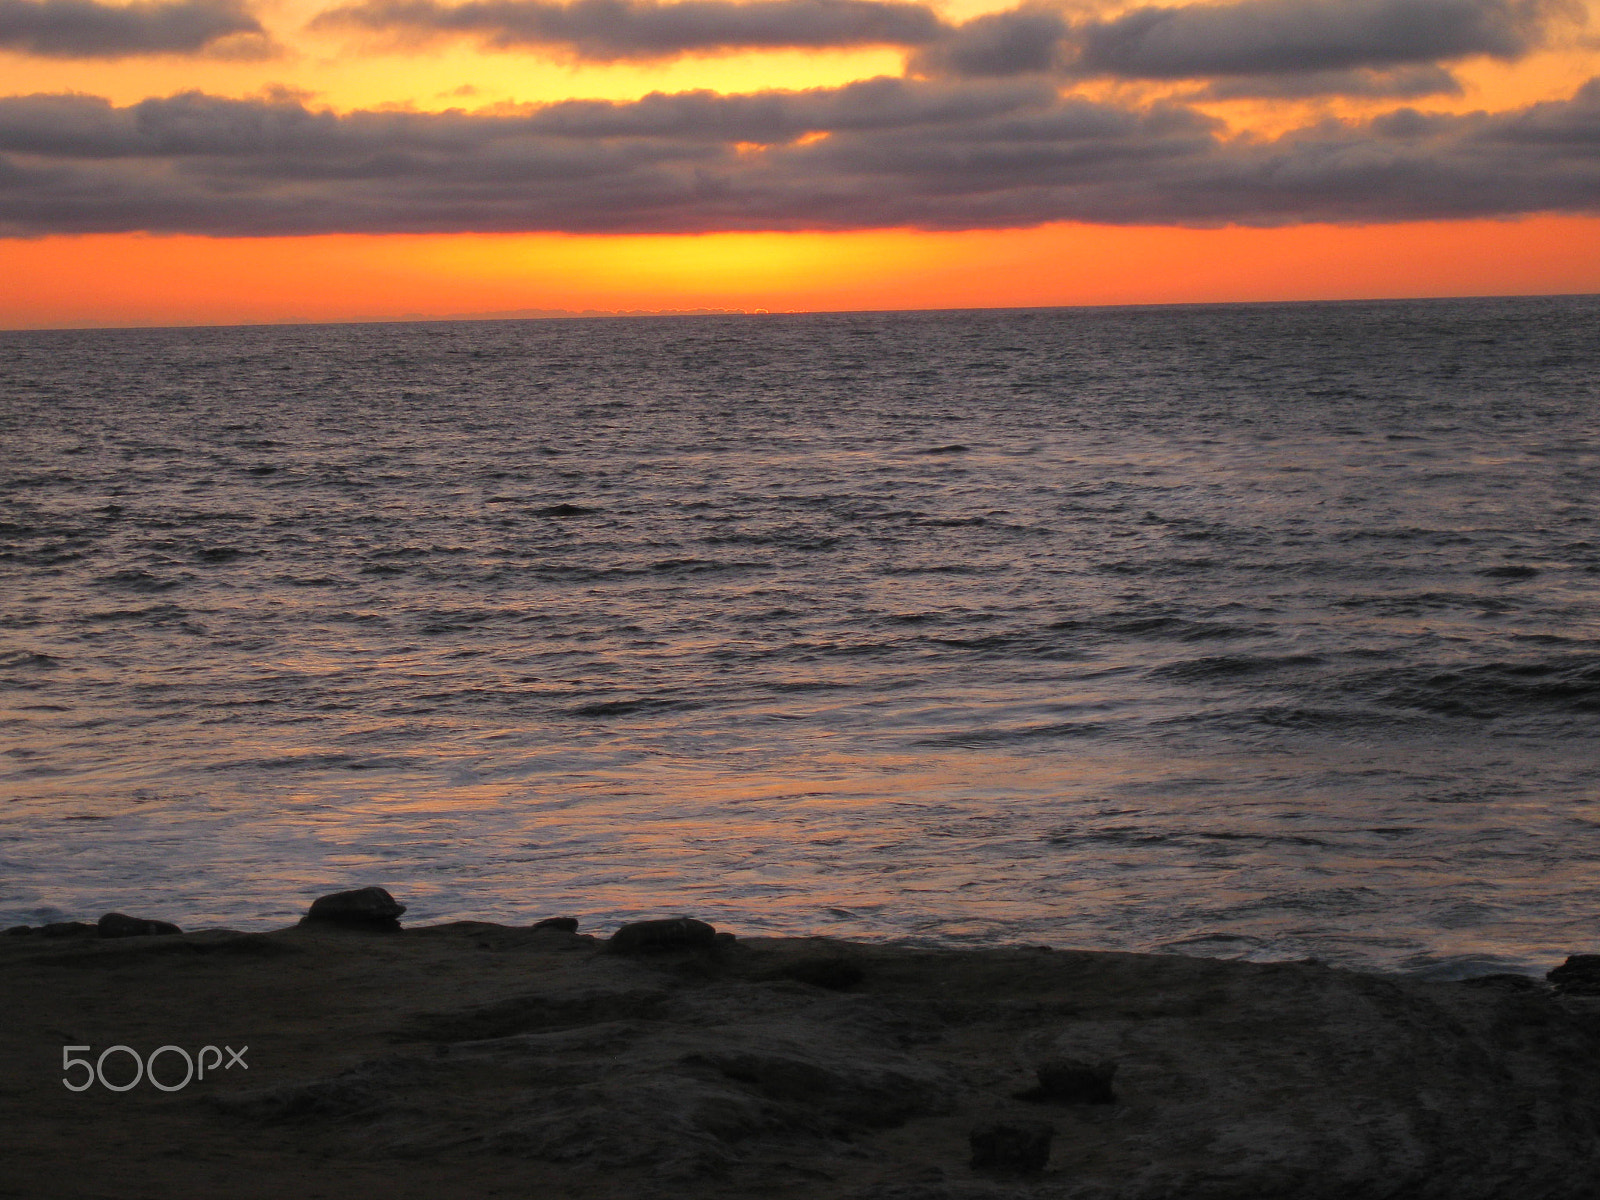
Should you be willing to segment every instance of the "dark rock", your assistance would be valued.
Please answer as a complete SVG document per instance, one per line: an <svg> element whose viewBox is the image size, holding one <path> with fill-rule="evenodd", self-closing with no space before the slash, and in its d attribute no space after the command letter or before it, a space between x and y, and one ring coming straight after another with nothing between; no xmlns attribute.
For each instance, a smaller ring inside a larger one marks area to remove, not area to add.
<svg viewBox="0 0 1600 1200"><path fill-rule="evenodd" d="M570 933L576 933L579 924L576 918L568 917L548 917L537 922L531 927L535 930L557 930Z"/></svg>
<svg viewBox="0 0 1600 1200"><path fill-rule="evenodd" d="M865 973L859 964L841 956L803 958L783 965L771 973L771 978L791 980L830 990L843 991L861 982Z"/></svg>
<svg viewBox="0 0 1600 1200"><path fill-rule="evenodd" d="M1048 1060L1035 1069L1039 1086L1019 1094L1018 1098L1040 1103L1069 1104L1112 1104L1117 1101L1111 1083L1117 1067L1114 1062L1091 1063L1065 1058Z"/></svg>
<svg viewBox="0 0 1600 1200"><path fill-rule="evenodd" d="M1030 1122L1015 1124L994 1124L973 1129L969 1136L971 1151L970 1164L974 1170L1002 1173L1035 1173L1043 1170L1048 1162L1054 1129L1048 1124Z"/></svg>
<svg viewBox="0 0 1600 1200"><path fill-rule="evenodd" d="M1460 981L1464 986L1516 992L1537 991L1540 986L1536 980L1525 975L1513 973L1493 973L1464 979Z"/></svg>
<svg viewBox="0 0 1600 1200"><path fill-rule="evenodd" d="M559 503L535 510L537 515L556 517L563 517L587 515L596 511L589 507L568 503Z"/></svg>
<svg viewBox="0 0 1600 1200"><path fill-rule="evenodd" d="M693 1070L708 1069L773 1103L768 1119L779 1125L838 1133L899 1125L912 1116L946 1110L948 1105L950 1081L934 1068L893 1052L883 1053L858 1042L843 1054L814 1033L810 1046L779 1037L769 1045L743 1039L723 1025L725 1046L684 1055L679 1065Z"/></svg>
<svg viewBox="0 0 1600 1200"><path fill-rule="evenodd" d="M191 940L189 944L197 953L250 958L273 958L300 953L296 947L285 944L268 935L259 933L230 934L211 940Z"/></svg>
<svg viewBox="0 0 1600 1200"><path fill-rule="evenodd" d="M94 936L97 931L97 926L83 922L67 921L49 923L39 928L38 933L43 936L53 938Z"/></svg>
<svg viewBox="0 0 1600 1200"><path fill-rule="evenodd" d="M234 1109L249 1120L294 1120L314 1129L320 1145L325 1135L369 1148L380 1138L384 1155L423 1158L462 1144L464 1121L470 1120L471 1153L542 1160L538 1181L560 1163L609 1176L608 1196L682 1200L783 1195L836 1198L843 1193L831 1180L855 1164L838 1162L846 1141L917 1116L949 1113L965 1093L958 1074L901 1043L896 1031L906 1028L893 1012L870 998L735 982L683 989L662 978L669 972L620 970L618 961L585 957L571 976L546 975L544 991L412 1021L398 1040L430 1043L411 1053L385 1055L335 1077L275 1081L267 1106ZM519 1194L562 1199L592 1192L560 1176L521 1186ZM651 1185L670 1178L686 1180L733 1169L735 1176L665 1187ZM648 988L616 989L618 980L650 980ZM514 1102L505 1103L500 1080L516 1088ZM665 966L704 957L684 954ZM648 1180L616 1172L648 1171Z"/></svg>
<svg viewBox="0 0 1600 1200"><path fill-rule="evenodd" d="M607 943L607 949L614 953L631 954L681 950L711 949L716 943L716 930L710 924L688 917L633 922L618 929Z"/></svg>
<svg viewBox="0 0 1600 1200"><path fill-rule="evenodd" d="M528 1033L539 1033L655 1018L670 994L662 989L603 990L581 989L571 992L518 997L460 1011L417 1014L392 1036L394 1041L466 1042L512 1037Z"/></svg>
<svg viewBox="0 0 1600 1200"><path fill-rule="evenodd" d="M374 886L331 894L318 898L312 905L302 923L324 923L362 929L399 929L399 916L406 911L406 906L397 903L385 889Z"/></svg>
<svg viewBox="0 0 1600 1200"><path fill-rule="evenodd" d="M19 925L5 929L5 934L9 936L25 936L33 933L32 927L27 925Z"/></svg>
<svg viewBox="0 0 1600 1200"><path fill-rule="evenodd" d="M104 914L97 923L98 936L104 938L117 938L135 936L170 935L182 933L181 929L176 925L165 921L135 918L119 913L113 912Z"/></svg>
<svg viewBox="0 0 1600 1200"><path fill-rule="evenodd" d="M1559 993L1569 995L1600 995L1600 955L1589 954L1570 956L1563 964L1547 973L1546 977Z"/></svg>

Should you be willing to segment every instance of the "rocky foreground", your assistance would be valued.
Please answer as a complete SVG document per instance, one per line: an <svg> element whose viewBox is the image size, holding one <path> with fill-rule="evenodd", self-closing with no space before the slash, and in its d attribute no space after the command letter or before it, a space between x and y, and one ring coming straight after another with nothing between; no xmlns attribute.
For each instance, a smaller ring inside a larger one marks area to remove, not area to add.
<svg viewBox="0 0 1600 1200"><path fill-rule="evenodd" d="M1600 998L1583 959L1548 984L1515 977L1436 985L1301 964L1269 965L1022 947L951 951L806 939L734 938L682 920L597 940L562 919L524 928L468 922L401 930L380 914L369 920L318 920L268 934L51 928L0 939L0 1195L24 1197L431 1198L514 1196L534 1200L735 1197L877 1200L1308 1200L1584 1198L1600 1195ZM184 1084L184 1055L169 1045L210 1066ZM132 1084L138 1054L156 1075Z"/></svg>

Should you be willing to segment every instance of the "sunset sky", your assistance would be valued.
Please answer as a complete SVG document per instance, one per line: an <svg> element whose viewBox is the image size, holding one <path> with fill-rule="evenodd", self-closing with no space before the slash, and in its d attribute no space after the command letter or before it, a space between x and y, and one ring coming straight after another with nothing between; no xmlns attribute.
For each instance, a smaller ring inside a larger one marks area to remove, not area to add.
<svg viewBox="0 0 1600 1200"><path fill-rule="evenodd" d="M920 308L1600 291L1600 0L1230 0L1150 6L1083 0L1017 4L951 0L0 0L0 328L346 320L597 310Z"/></svg>

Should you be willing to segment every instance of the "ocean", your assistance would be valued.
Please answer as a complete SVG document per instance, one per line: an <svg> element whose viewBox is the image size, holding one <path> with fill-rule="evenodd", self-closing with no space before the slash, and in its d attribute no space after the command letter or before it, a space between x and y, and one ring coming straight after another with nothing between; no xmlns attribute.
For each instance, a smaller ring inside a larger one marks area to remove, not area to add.
<svg viewBox="0 0 1600 1200"><path fill-rule="evenodd" d="M590 932L642 917L691 913L737 933L1048 945L1272 960L1304 958L1439 978L1548 968L1569 953L1600 950L1600 297L1005 311L815 314L0 333L0 926L128 912L201 928L269 929L293 922L318 893L374 883L409 905L408 923L577 916Z"/></svg>

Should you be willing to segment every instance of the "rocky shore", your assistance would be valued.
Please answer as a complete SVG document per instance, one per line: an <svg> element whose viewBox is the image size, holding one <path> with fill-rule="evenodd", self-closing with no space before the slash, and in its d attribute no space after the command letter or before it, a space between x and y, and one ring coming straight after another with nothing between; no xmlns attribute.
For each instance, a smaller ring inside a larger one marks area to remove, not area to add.
<svg viewBox="0 0 1600 1200"><path fill-rule="evenodd" d="M642 923L596 938L565 917L519 928L472 922L402 929L403 907L375 888L322 899L299 926L270 933L194 932L122 914L0 936L0 1196L43 1198L525 1198L585 1200L686 1197L833 1200L1499 1200L1595 1196L1600 1139L1600 959L1572 958L1545 981L1505 975L1448 985L1361 974L1310 963L1262 964L1026 947L961 950L733 936L687 918Z"/></svg>

